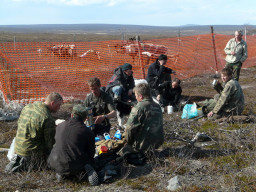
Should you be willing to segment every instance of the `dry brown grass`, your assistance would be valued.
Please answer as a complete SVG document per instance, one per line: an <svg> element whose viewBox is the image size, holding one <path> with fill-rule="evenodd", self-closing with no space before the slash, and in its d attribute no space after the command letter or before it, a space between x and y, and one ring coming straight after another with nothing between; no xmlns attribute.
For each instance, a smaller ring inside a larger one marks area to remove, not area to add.
<svg viewBox="0 0 256 192"><path fill-rule="evenodd" d="M190 192L201 191L255 191L256 176L255 169L256 155L255 151L256 141L256 128L255 123L248 123L236 122L232 124L222 123L215 123L202 119L198 121L186 121L180 119L181 111L170 115L164 114L165 143L159 153L152 157L146 166L123 169L125 177L117 178L111 183L102 185L95 187L90 187L86 182L82 183L67 181L63 183L57 183L55 179L55 173L50 170L46 170L35 172L25 172L8 175L4 173L4 169L8 161L5 153L0 153L0 191L107 191L165 191L169 180L174 176L178 175L183 186L178 191ZM212 79L211 74L199 76L182 81L183 95L191 98L191 102L197 102L213 96L215 93L210 84ZM240 82L244 89L246 104L244 115L250 114L255 117L256 111L255 93L256 83L255 79L256 75L256 68L242 69ZM8 147L16 133L17 125L17 121L11 122L0 122L0 147ZM216 142L202 143L198 142L192 145L180 140L175 140L173 136L177 135L185 140L191 140L197 132L204 132L213 138ZM62 119L68 119L74 103L66 103L54 117ZM130 174L137 173L145 171L141 176L129 175ZM49 40L44 38L48 35L44 33L44 37L40 37L40 41ZM58 41L57 37L51 37L54 41ZM91 40L99 38L95 35ZM36 38L30 41L37 41ZM21 38L29 38L25 36Z"/></svg>

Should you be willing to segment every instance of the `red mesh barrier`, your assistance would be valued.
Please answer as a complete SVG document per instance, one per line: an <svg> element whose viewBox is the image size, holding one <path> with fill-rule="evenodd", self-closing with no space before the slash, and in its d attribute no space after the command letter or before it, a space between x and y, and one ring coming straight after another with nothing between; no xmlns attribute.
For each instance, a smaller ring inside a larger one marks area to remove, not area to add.
<svg viewBox="0 0 256 192"><path fill-rule="evenodd" d="M225 65L225 59L224 48L227 42L232 36L214 34L214 42L211 33L201 35L152 40L140 42L134 41L125 41L117 40L97 42L40 42L0 43L0 87L4 99L7 103L14 100L20 103L25 103L32 102L43 99L49 93L53 91L58 92L63 95L65 100L80 99L85 99L87 93L89 92L87 82L90 77L97 77L101 80L102 86L106 86L108 81L111 77L115 68L126 63L130 63L133 65L134 77L139 79L145 78L149 64L153 63L158 56L162 53L168 56L167 66L171 68L177 72L176 77L183 79L205 73L214 73L221 70ZM254 66L256 62L256 38L253 36L247 36L248 52L249 57L243 65L243 67L247 67ZM215 41L215 46L212 45Z"/></svg>

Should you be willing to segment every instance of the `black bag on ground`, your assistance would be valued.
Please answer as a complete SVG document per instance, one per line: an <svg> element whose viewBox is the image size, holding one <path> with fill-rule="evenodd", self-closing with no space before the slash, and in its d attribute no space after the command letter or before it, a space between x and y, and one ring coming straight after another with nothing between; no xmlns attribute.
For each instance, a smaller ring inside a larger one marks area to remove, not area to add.
<svg viewBox="0 0 256 192"><path fill-rule="evenodd" d="M126 153L122 156L116 159L116 161L125 161L129 164L136 165L143 165L145 164L147 159L144 153L138 153L132 152L130 153Z"/></svg>

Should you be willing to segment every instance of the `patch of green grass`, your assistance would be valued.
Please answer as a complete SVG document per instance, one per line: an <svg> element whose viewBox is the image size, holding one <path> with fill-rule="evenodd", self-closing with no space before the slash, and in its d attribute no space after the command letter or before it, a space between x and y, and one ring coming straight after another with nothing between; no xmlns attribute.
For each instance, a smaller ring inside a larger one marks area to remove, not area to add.
<svg viewBox="0 0 256 192"><path fill-rule="evenodd" d="M244 168L248 166L255 161L255 158L251 157L254 155L252 154L247 154L241 152L234 154L232 154L232 155L215 157L211 159L212 166L218 168L216 169L224 171L230 168L235 169L239 169Z"/></svg>
<svg viewBox="0 0 256 192"><path fill-rule="evenodd" d="M231 175L225 175L224 178L224 183L229 186L236 185L234 186L239 186L240 190L238 191L247 192L252 192L256 191L256 176L244 175L235 175L237 176Z"/></svg>
<svg viewBox="0 0 256 192"><path fill-rule="evenodd" d="M248 127L248 124L230 124L224 129L229 130L238 130L239 129Z"/></svg>
<svg viewBox="0 0 256 192"><path fill-rule="evenodd" d="M193 186L188 186L180 187L182 188L176 191L180 192L184 192L182 191L191 192L204 192L213 191L217 189L213 187L207 185L201 186L191 185Z"/></svg>
<svg viewBox="0 0 256 192"><path fill-rule="evenodd" d="M173 148L179 147L184 144L184 142L178 141L165 141L162 146L164 149Z"/></svg>
<svg viewBox="0 0 256 192"><path fill-rule="evenodd" d="M69 181L64 184L66 185L65 188L68 188L72 190L73 191L79 191L85 186L89 186L89 183L85 181L83 182L75 182Z"/></svg>
<svg viewBox="0 0 256 192"><path fill-rule="evenodd" d="M208 121L204 122L201 126L197 127L197 131L202 132L216 132L216 130L218 126L218 124L216 122L212 121Z"/></svg>

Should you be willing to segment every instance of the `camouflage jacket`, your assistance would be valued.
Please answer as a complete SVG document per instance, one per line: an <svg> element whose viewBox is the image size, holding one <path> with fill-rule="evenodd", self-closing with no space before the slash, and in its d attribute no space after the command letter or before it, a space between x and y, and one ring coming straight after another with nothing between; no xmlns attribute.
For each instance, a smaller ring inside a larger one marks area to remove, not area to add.
<svg viewBox="0 0 256 192"><path fill-rule="evenodd" d="M244 108L244 97L242 89L238 81L231 79L225 84L224 88L221 92L219 97L213 110L214 113L218 113L220 111L228 112L235 111L238 113L236 114L241 114Z"/></svg>
<svg viewBox="0 0 256 192"><path fill-rule="evenodd" d="M159 105L155 103L152 99L144 99L136 105L132 110L130 114L129 118L126 124L125 134L125 138L127 142L128 145L132 146L133 150L139 152L146 152L152 145L153 149L158 147L162 144L164 140L163 129L163 118L161 109Z"/></svg>
<svg viewBox="0 0 256 192"><path fill-rule="evenodd" d="M86 107L91 107L93 112L93 116L96 116L103 115L107 114L112 111L116 109L115 108L112 97L107 93L101 90L101 93L99 97L94 96L92 93L87 94L87 96L84 103ZM103 124L108 125L110 124L108 119L105 119L103 122Z"/></svg>
<svg viewBox="0 0 256 192"><path fill-rule="evenodd" d="M18 126L15 143L15 152L19 155L26 157L34 154L38 154L44 156L49 155L55 141L54 139L55 133L55 122L53 118L49 109L45 103L41 102L34 102L33 104L29 104L23 108L18 121Z"/></svg>
<svg viewBox="0 0 256 192"><path fill-rule="evenodd" d="M248 56L247 45L245 41L243 40L241 40L238 44L235 39L236 38L233 38L229 40L224 50L226 54L227 55L225 60L229 63L235 63L239 62L243 63L247 58ZM236 55L231 55L232 50L233 51L235 51Z"/></svg>

